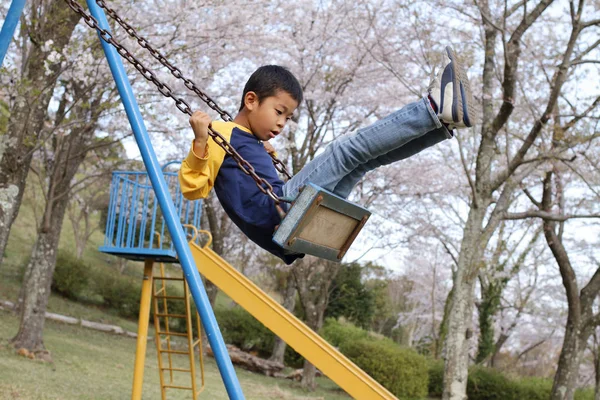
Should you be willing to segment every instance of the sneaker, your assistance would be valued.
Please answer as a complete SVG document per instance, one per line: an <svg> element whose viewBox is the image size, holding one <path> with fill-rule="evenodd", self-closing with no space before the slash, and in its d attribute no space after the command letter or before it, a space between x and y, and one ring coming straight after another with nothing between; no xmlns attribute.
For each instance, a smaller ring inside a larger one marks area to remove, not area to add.
<svg viewBox="0 0 600 400"><path fill-rule="evenodd" d="M473 115L473 102L468 78L453 50L450 46L447 46L443 55L442 71L433 77L428 89L429 97L441 122L447 125L448 129L471 127Z"/></svg>

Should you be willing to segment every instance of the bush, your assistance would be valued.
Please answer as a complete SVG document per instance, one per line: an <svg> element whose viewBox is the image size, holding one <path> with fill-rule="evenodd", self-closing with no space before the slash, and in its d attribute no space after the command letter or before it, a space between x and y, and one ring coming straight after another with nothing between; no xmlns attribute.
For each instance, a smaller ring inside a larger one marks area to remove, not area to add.
<svg viewBox="0 0 600 400"><path fill-rule="evenodd" d="M51 285L52 290L70 299L77 299L88 286L90 267L70 253L59 251L57 256L56 265Z"/></svg>
<svg viewBox="0 0 600 400"><path fill-rule="evenodd" d="M595 399L595 395L594 388L586 388L584 389L577 389L575 393L574 399L577 400L593 400Z"/></svg>
<svg viewBox="0 0 600 400"><path fill-rule="evenodd" d="M389 342L364 339L356 341L347 341L341 346L341 351L359 367L399 398L410 399L420 399L426 396L428 388L428 365L426 359L411 349L401 347Z"/></svg>
<svg viewBox="0 0 600 400"><path fill-rule="evenodd" d="M510 400L518 398L518 385L511 381L504 375L500 372L492 369L480 367L474 367L469 372L467 387L467 395L470 400Z"/></svg>
<svg viewBox="0 0 600 400"><path fill-rule="evenodd" d="M552 379L532 377L516 379L512 379L504 374L500 371L489 368L481 367L472 367L469 371L467 390L467 396L469 400L493 400L497 399L508 400L547 400L550 396L552 385ZM429 366L429 397L441 397L443 390L443 381L444 365L442 361L432 361ZM594 400L594 395L593 390L587 389L578 389L575 394L575 400Z"/></svg>
<svg viewBox="0 0 600 400"><path fill-rule="evenodd" d="M303 368L304 362L305 360L303 356L297 352L290 346L286 346L284 357L284 365L294 368Z"/></svg>
<svg viewBox="0 0 600 400"><path fill-rule="evenodd" d="M432 360L429 365L429 375L428 392L430 397L442 397L443 391L444 361Z"/></svg>
<svg viewBox="0 0 600 400"><path fill-rule="evenodd" d="M359 328L348 322L339 321L332 318L327 318L319 333L326 340L333 346L340 348L346 343L361 340L368 340L369 338L368 332L360 328Z"/></svg>
<svg viewBox="0 0 600 400"><path fill-rule="evenodd" d="M105 274L97 274L94 280L95 288L95 292L103 298L103 305L116 310L120 316L127 318L134 318L139 316L141 289L141 283L135 282L132 278L125 276L103 273Z"/></svg>
<svg viewBox="0 0 600 400"><path fill-rule="evenodd" d="M273 333L265 327L249 313L240 307L236 307L229 309L219 309L215 310L216 317L225 342L236 346L245 351L254 351L263 357L268 357L272 351L275 337Z"/></svg>

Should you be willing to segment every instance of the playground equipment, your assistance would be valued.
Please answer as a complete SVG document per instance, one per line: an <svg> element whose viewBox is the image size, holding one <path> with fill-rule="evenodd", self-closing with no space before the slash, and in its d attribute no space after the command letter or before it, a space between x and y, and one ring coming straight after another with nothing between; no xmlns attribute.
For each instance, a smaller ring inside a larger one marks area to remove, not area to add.
<svg viewBox="0 0 600 400"><path fill-rule="evenodd" d="M394 399L395 397L346 358L212 251L207 245L199 246L199 236L194 228L198 225L201 208L200 203L186 203L177 195L178 185L172 193L173 184L167 184L168 173L164 173L159 164L121 60L115 48L102 39L102 45L143 160L146 172L135 172L126 176L114 175L110 198L123 203L111 205L107 226L107 240L100 250L126 258L145 261L137 342L132 399L141 399L141 394L153 277L154 261L178 262L195 303L228 394L231 399L245 399L217 324L198 270L234 300L311 362L351 395L359 399ZM0 34L0 61L3 59L24 6L25 0L13 0ZM88 7L105 40L110 33L107 20L103 11L94 0L87 0ZM169 341L174 332L164 331L168 338L166 351L159 347L159 354L176 354L169 351ZM350 236L356 235L356 227L342 230ZM195 233L188 244L185 231ZM161 368L172 373L175 369L169 360L169 367ZM341 247L334 252L336 258L343 253ZM164 375L161 379L161 390L166 388ZM85 23L90 23L90 15L84 14ZM199 344L192 340L190 351ZM169 296L159 289L158 296ZM314 208L308 203L308 212ZM153 216L148 225L148 215ZM327 220L319 217L316 222ZM189 328L189 313L186 318ZM153 211L149 215L150 204ZM177 101L178 108L183 104ZM357 220L363 222L363 216Z"/></svg>
<svg viewBox="0 0 600 400"><path fill-rule="evenodd" d="M198 393L192 376L192 386L184 387L173 384L173 372L193 373L193 348L198 345L198 339L190 337L191 330L190 315L171 315L166 306L158 304L161 300L174 299L163 290L165 281L178 279L164 276L164 269L161 263L161 277L152 276L153 260L162 260L168 262L179 262L170 239L164 229L165 224L156 207L155 197L148 183L148 178L144 172L113 172L110 201L104 243L100 251L134 260L146 260L140 312L140 320L134 376L134 392L141 397L141 391L150 304L150 289L153 281L159 280L163 282L161 288L154 290L155 327L157 334L157 349L159 353L161 388L165 400L167 388L186 389ZM176 213L188 236L190 250L196 265L201 274L313 364L322 372L356 399L395 399L394 396L278 303L267 295L256 285L209 248L212 238L209 232L197 230L201 214L201 203L184 200L176 183L176 173L164 170L171 163L163 168L163 175L171 191ZM162 354L173 355L190 355L190 368L184 370L175 368L169 357L169 367L163 366ZM168 330L168 321L159 324L157 317L170 318L185 318L188 334L179 334ZM189 351L173 350L169 348L172 335L187 337ZM170 382L166 382L163 371L169 371ZM167 349L160 346L162 340L166 341ZM156 231L155 235L148 235L150 229ZM185 301L185 295L179 299Z"/></svg>
<svg viewBox="0 0 600 400"><path fill-rule="evenodd" d="M166 276L164 264L160 262L160 275L152 275L153 287L152 291L154 316L155 339L159 368L159 374L161 390L161 396L163 400L167 398L167 389L175 389L190 390L192 394L192 399L196 400L205 387L201 326L198 314L192 315L189 290L184 278ZM181 282L183 289L183 296L169 295L167 282ZM172 318L183 320L186 328L184 332L172 332L169 324ZM175 301L183 301L185 314L174 314L169 311L169 303ZM190 373L190 387L178 384L175 373ZM181 351L172 347L173 337L184 337L186 349ZM174 358L179 355L187 356L188 368L179 368L174 363ZM195 350L198 352L201 382L200 388L196 382ZM197 336L193 336L192 324L195 319ZM166 348L162 346L163 336L166 343ZM163 355L167 354L167 361L165 362ZM168 370L168 376L164 375ZM160 287L157 286L160 281Z"/></svg>

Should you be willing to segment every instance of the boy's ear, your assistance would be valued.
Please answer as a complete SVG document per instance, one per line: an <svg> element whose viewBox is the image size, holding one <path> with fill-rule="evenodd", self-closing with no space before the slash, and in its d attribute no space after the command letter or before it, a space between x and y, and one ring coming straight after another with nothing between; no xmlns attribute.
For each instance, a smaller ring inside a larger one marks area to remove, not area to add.
<svg viewBox="0 0 600 400"><path fill-rule="evenodd" d="M257 94L252 91L248 91L244 97L244 104L246 108L250 111L252 111L258 104L259 103Z"/></svg>

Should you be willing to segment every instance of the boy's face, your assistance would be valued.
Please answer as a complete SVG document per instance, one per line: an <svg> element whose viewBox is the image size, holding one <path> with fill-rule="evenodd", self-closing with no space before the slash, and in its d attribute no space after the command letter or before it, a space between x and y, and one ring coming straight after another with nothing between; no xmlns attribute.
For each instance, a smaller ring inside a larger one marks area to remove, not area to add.
<svg viewBox="0 0 600 400"><path fill-rule="evenodd" d="M259 103L258 98L254 92L248 92L245 101L245 106L248 110L248 121L250 125L250 129L257 138L263 141L267 141L279 135L299 104L292 98L290 94L280 89L276 94L265 98Z"/></svg>

